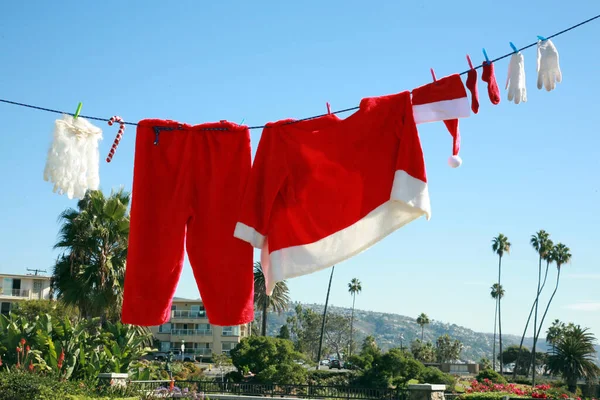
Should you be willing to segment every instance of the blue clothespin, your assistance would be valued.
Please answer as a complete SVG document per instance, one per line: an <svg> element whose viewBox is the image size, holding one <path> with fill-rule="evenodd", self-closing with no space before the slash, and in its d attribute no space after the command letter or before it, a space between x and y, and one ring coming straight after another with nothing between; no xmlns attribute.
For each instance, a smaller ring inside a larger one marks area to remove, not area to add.
<svg viewBox="0 0 600 400"><path fill-rule="evenodd" d="M543 41L548 40L544 37L539 35L537 36L539 40Z"/></svg>
<svg viewBox="0 0 600 400"><path fill-rule="evenodd" d="M481 49L483 50L483 52L485 59L486 63L488 63L489 65L490 61L488 57L488 55L485 49L486 48Z"/></svg>
<svg viewBox="0 0 600 400"><path fill-rule="evenodd" d="M518 51L518 50L515 45L511 42L509 42L510 45L514 52L515 53L519 52Z"/></svg>

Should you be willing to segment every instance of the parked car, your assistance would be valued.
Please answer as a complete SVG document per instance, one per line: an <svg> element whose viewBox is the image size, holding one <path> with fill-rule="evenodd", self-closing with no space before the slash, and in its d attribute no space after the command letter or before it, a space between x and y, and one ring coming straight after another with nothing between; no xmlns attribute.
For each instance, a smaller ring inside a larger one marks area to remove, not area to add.
<svg viewBox="0 0 600 400"><path fill-rule="evenodd" d="M325 359L320 361L320 365L329 365L330 361L329 359Z"/></svg>
<svg viewBox="0 0 600 400"><path fill-rule="evenodd" d="M165 361L168 357L168 352L156 352L152 354L153 359L159 361ZM181 351L179 350L174 350L172 351L174 358L175 361L181 361ZM188 354L184 354L184 357L183 361L190 362L195 361L192 355Z"/></svg>
<svg viewBox="0 0 600 400"><path fill-rule="evenodd" d="M332 369L336 368L338 369L342 369L342 366L340 361L336 359L332 360L331 360L329 364L329 368Z"/></svg>

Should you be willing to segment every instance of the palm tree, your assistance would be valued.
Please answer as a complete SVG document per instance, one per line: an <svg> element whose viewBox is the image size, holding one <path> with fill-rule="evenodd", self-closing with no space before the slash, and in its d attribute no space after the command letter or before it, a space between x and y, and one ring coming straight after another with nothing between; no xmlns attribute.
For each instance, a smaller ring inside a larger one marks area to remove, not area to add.
<svg viewBox="0 0 600 400"><path fill-rule="evenodd" d="M567 330L563 336L558 339L555 349L555 353L548 356L548 363L550 374L561 374L567 383L569 391L575 393L578 379L586 379L589 383L600 375L600 369L594 362L596 351L594 347L595 339L594 334L587 332L589 329L583 329L579 326Z"/></svg>
<svg viewBox="0 0 600 400"><path fill-rule="evenodd" d="M110 316L112 320L119 320L122 301L129 229L129 217L126 212L130 199L130 194L121 189L106 198L101 191L88 191L82 200L78 200L77 209L69 208L59 215L59 219L62 223L57 242L53 248L62 250L53 268L52 281L53 289L65 304L77 306L82 316L88 318L100 316L103 323Z"/></svg>
<svg viewBox="0 0 600 400"><path fill-rule="evenodd" d="M353 323L354 319L355 301L356 295L362 291L362 288L360 280L354 277L349 284L348 282L348 292L352 295L353 299L351 319L351 330L349 355L351 355L353 347Z"/></svg>
<svg viewBox="0 0 600 400"><path fill-rule="evenodd" d="M492 243L492 250L497 254L499 258L498 275L498 285L501 289L501 268L502 258L505 253L509 254L510 252L511 245L506 236L500 233L498 236L493 238ZM501 313L501 297L503 296L498 296L497 300L498 314L498 323L499 343L500 365L500 373L503 374L503 355L502 336Z"/></svg>
<svg viewBox="0 0 600 400"><path fill-rule="evenodd" d="M290 302L289 291L286 281L277 282L274 287L272 294L269 297L266 293L266 286L264 273L260 262L255 262L254 267L254 301L256 308L262 310L262 321L261 335L266 337L268 310L274 311L280 314L286 310Z"/></svg>
<svg viewBox="0 0 600 400"><path fill-rule="evenodd" d="M493 350L493 368L495 372L496 358L496 327L498 307L498 302L499 298L504 296L504 289L498 283L494 283L491 288L490 296L495 300L496 307L495 314L494 333Z"/></svg>
<svg viewBox="0 0 600 400"><path fill-rule="evenodd" d="M550 250L549 258L556 263L557 268L557 272L556 285L554 290L548 302L540 323L539 327L537 332L534 332L534 348L542 329L544 320L547 314L548 310L555 295L559 286L560 278L561 266L565 264L570 262L572 256L568 247L561 243L559 243ZM535 385L535 364L533 364L532 379L532 385Z"/></svg>
<svg viewBox="0 0 600 400"><path fill-rule="evenodd" d="M552 352L554 355L555 351L556 345L563 335L565 328L565 324L556 318L548 329L546 333L546 342L552 344Z"/></svg>
<svg viewBox="0 0 600 400"><path fill-rule="evenodd" d="M421 341L422 343L424 340L424 326L430 323L430 319L429 318L425 313L421 313L418 317L416 321L418 325L420 325L422 330Z"/></svg>

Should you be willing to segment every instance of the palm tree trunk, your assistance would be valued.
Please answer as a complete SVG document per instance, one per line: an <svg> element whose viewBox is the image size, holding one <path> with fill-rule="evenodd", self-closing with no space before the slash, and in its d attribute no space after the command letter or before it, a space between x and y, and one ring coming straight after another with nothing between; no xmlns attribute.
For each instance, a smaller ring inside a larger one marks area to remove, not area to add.
<svg viewBox="0 0 600 400"><path fill-rule="evenodd" d="M538 300L540 295L541 275L541 263L542 259L540 253L539 257L538 270L538 285L536 298L535 303L534 326L534 336L537 331L538 304L539 304ZM536 342L534 341L532 349L532 363L534 367L533 370L533 376L535 376L536 354ZM532 378L532 385L536 386L534 383L536 378Z"/></svg>
<svg viewBox="0 0 600 400"><path fill-rule="evenodd" d="M353 346L353 323L354 317L355 301L356 293L357 292L353 293L353 302L351 318L351 332L350 343L349 356L353 355L352 354Z"/></svg>
<svg viewBox="0 0 600 400"><path fill-rule="evenodd" d="M515 366L518 366L521 357L521 353L525 336L526 336L526 332L535 308L537 314L537 308L539 301L539 297L543 291L547 278L549 266L549 260L546 267L544 279L542 283L541 287L539 287L537 296L532 305L530 312L520 343L519 348L519 352L517 356L517 360ZM515 379L517 375L517 368L515 367L513 374L513 378ZM534 326L534 338L536 334L536 329ZM528 366L526 373L528 376L528 371L529 367Z"/></svg>
<svg viewBox="0 0 600 400"><path fill-rule="evenodd" d="M498 302L498 297L496 297L495 307L494 326L493 350L493 369L495 372L496 368L496 342L497 322Z"/></svg>
<svg viewBox="0 0 600 400"><path fill-rule="evenodd" d="M501 285L501 255L499 258L499 271L498 288L499 292L498 301L498 321L499 343L500 366L500 374L503 375L503 353L502 336L501 313L501 292L502 294Z"/></svg>
<svg viewBox="0 0 600 400"><path fill-rule="evenodd" d="M263 304L262 315L262 323L261 334L262 336L266 336L267 328L268 306L269 297L265 296L265 299Z"/></svg>
<svg viewBox="0 0 600 400"><path fill-rule="evenodd" d="M517 374L517 366L519 365L524 339L526 335L527 329L529 324L535 308L537 304L537 299L535 299L530 310L530 313L526 323L525 327L520 343L519 347L519 351L517 355L517 359L515 363L515 367L513 373L513 379L516 378ZM535 328L534 330L534 337L535 335Z"/></svg>
<svg viewBox="0 0 600 400"><path fill-rule="evenodd" d="M424 340L424 325L421 326L422 329L421 342L425 341Z"/></svg>
<svg viewBox="0 0 600 400"><path fill-rule="evenodd" d="M557 276L556 285L554 290L548 302L540 323L538 331L534 335L534 348L535 348L537 341L542 330L543 324L544 321L551 303L557 291L559 284L561 268L561 264L557 264ZM535 386L535 380L536 366L537 365L533 364L532 375L532 385ZM536 360L532 356L532 360Z"/></svg>
<svg viewBox="0 0 600 400"><path fill-rule="evenodd" d="M327 310L328 302L332 280L332 279L334 272L335 266L333 266L332 269L330 276L329 283L324 310L322 322L321 332L319 345L317 357L317 365L316 369L319 369L322 349L323 339L324 335L325 325Z"/></svg>

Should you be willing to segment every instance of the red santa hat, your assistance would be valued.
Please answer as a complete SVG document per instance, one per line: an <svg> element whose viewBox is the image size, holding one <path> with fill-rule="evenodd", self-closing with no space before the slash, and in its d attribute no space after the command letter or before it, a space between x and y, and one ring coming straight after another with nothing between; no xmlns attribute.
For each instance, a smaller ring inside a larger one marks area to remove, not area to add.
<svg viewBox="0 0 600 400"><path fill-rule="evenodd" d="M460 143L460 136L458 124L458 118L464 118L469 116L471 112L466 90L459 74L454 74L435 81L412 90L413 113L416 124L432 122L443 121L453 138L453 152L448 162L451 167L455 168L461 165L462 161L459 155Z"/></svg>

